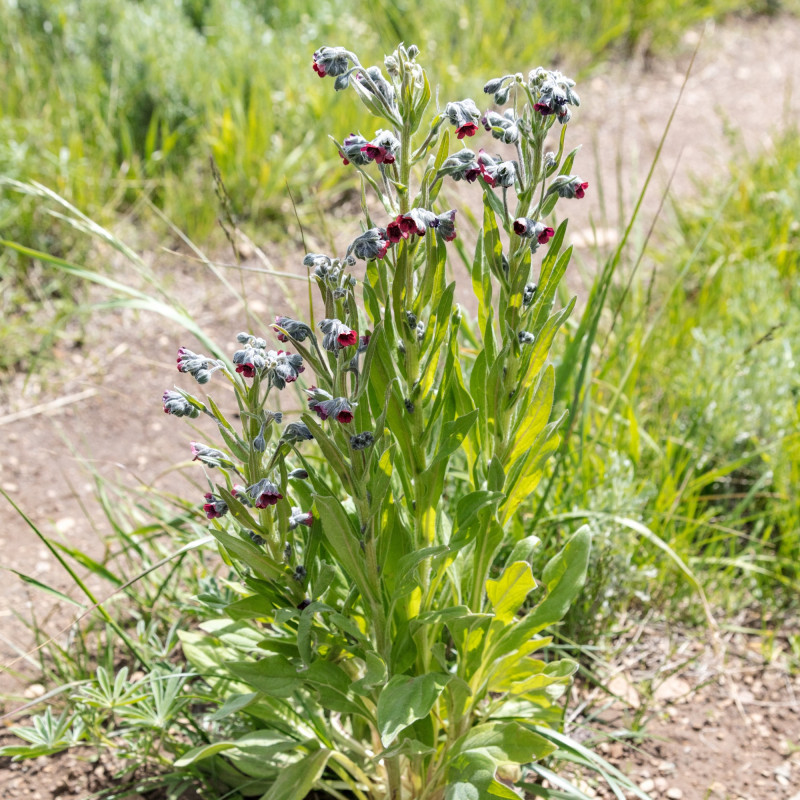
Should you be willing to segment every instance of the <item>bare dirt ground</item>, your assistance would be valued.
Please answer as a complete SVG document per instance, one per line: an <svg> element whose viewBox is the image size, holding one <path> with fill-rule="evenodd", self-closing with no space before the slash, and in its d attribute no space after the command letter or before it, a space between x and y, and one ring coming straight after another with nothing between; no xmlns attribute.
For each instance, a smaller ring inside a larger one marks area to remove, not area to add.
<svg viewBox="0 0 800 800"><path fill-rule="evenodd" d="M166 487L171 479L159 477L166 466L188 458L189 430L161 413L160 395L176 382L175 351L179 345L195 346L191 336L159 317L126 311L97 316L80 345L61 342L40 374L26 379L22 374L0 390L0 486L45 534L101 558L109 531L93 497L93 485L79 463L88 458L102 473ZM769 664L752 641L740 637L724 665L701 649L704 655L674 672L671 679L684 681L680 695L648 697L646 738L637 751L616 742L608 743L607 758L650 787L653 797L726 800L800 800L798 683L783 657ZM768 145L772 131L797 121L800 100L800 21L789 18L736 21L707 30L657 172L657 185L663 188L674 167L673 197L691 197L695 181L712 182L727 174L729 159L739 153L732 130L751 153ZM583 104L575 120L573 138L586 141L578 169L594 189L603 188L605 208L616 209L619 189L623 208L629 208L661 135L683 79L698 34L691 31L677 57L647 64L608 65L580 86ZM0 595L0 665L10 666L0 677L1 709L11 710L41 690L29 685L36 668L19 656L31 646L31 635L22 620L35 612L41 629L58 636L74 613L6 572ZM29 765L0 764L0 799L84 797L108 778L101 768L68 757ZM212 331L220 342L229 341L245 326L242 307L226 296L198 262L161 255L154 258L156 271L187 287L185 301L203 327ZM6 504L0 528L1 564L74 595L70 580L19 516ZM580 245L598 238L605 246L615 241L620 220L603 216L596 192L575 208L571 226ZM640 664L621 665L626 680L628 705L611 706L594 724L611 731L637 717L633 691L642 709ZM265 320L283 309L274 303L281 293L261 282L252 292L254 308ZM664 636L657 631L648 639L647 668L664 671L673 651L660 652ZM296 240L281 245L286 259L273 258L282 270L303 274ZM646 225L659 205L657 190L646 201L643 219Z"/></svg>

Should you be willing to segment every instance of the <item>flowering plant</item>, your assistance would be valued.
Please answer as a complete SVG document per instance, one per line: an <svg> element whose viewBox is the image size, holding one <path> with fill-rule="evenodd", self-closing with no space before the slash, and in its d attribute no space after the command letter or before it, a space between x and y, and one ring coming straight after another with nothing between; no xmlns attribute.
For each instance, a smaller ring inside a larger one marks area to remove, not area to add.
<svg viewBox="0 0 800 800"><path fill-rule="evenodd" d="M565 221L555 228L546 221L560 198L582 198L588 184L571 173L575 152L565 153L566 124L579 101L571 79L544 69L491 79L484 89L504 111L481 112L471 98L449 103L424 126L432 96L416 47L400 47L379 67L364 68L346 48L323 47L314 54L313 69L340 90L351 88L385 126L370 140L354 132L335 143L345 165L357 171L363 186L365 226L339 257L311 252L304 261L320 291L324 317L318 323L277 316L271 330L240 334L230 363L180 349L177 368L205 385L216 373L232 387L241 423L236 428L209 396L203 400L180 388L164 393L165 413L213 420L223 449L193 442L192 456L209 471L210 487L202 506L223 556L238 574L222 594L200 598L225 617L182 636L185 655L223 705L206 720L211 742L183 753L176 765L204 770L244 794L268 800L300 800L314 790L336 798L517 798L531 765L557 749L548 731L558 731L563 711L558 702L577 666L567 659L544 662L531 656L551 641L542 631L560 620L585 577L590 539L580 529L535 579L529 556L544 544L526 527L524 507L557 445L561 417L552 420L554 369L547 361L552 341L575 303L553 312L555 293L570 260ZM473 182L484 207L468 275L477 303L477 323L469 326L455 302L456 282L448 278L451 248L459 245L455 210L437 206L446 180ZM275 393L305 379L306 410L284 425L283 413L270 409ZM482 128L509 154L493 155L464 147ZM387 218L373 220L365 198L372 189ZM285 349L272 349L263 335L276 338Z"/></svg>

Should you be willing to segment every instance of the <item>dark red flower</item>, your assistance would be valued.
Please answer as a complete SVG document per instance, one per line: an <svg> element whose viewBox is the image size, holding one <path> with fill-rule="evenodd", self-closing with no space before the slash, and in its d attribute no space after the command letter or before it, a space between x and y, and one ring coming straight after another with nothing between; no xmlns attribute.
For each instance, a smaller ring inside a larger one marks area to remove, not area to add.
<svg viewBox="0 0 800 800"><path fill-rule="evenodd" d="M353 419L353 415L351 410L347 409L343 409L337 414L336 419L337 421L343 424L349 424Z"/></svg>
<svg viewBox="0 0 800 800"><path fill-rule="evenodd" d="M313 70L317 73L320 78L324 78L327 74L323 65L314 60L312 63Z"/></svg>
<svg viewBox="0 0 800 800"><path fill-rule="evenodd" d="M553 237L555 232L552 227L545 227L543 231L537 236L537 239L540 244L545 244ZM515 223L515 231L516 229L516 221Z"/></svg>
<svg viewBox="0 0 800 800"><path fill-rule="evenodd" d="M582 182L575 187L575 198L582 199L585 195L585 190L588 188L589 184L588 182Z"/></svg>
<svg viewBox="0 0 800 800"><path fill-rule="evenodd" d="M246 378L253 378L255 375L255 366L251 363L244 363L236 366L236 372L242 374Z"/></svg>
<svg viewBox="0 0 800 800"><path fill-rule="evenodd" d="M337 338L338 343L343 347L351 346L357 343L358 339L358 335L356 331L350 330L349 332L338 335Z"/></svg>
<svg viewBox="0 0 800 800"><path fill-rule="evenodd" d="M517 235L522 236L526 233L528 227L526 218L519 218L514 221L513 226L514 231Z"/></svg>
<svg viewBox="0 0 800 800"><path fill-rule="evenodd" d="M393 243L397 243L402 239L408 237L408 234L403 230L403 226L401 224L401 217L398 217L386 226L386 234L389 241Z"/></svg>
<svg viewBox="0 0 800 800"><path fill-rule="evenodd" d="M462 139L466 137L470 137L474 136L478 129L478 125L474 122L470 121L462 125L456 129L457 138Z"/></svg>

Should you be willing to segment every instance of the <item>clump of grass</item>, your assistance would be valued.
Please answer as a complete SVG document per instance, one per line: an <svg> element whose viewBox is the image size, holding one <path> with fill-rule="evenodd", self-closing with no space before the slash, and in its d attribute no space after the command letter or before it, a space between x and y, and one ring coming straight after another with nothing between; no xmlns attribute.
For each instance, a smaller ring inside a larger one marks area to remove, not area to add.
<svg viewBox="0 0 800 800"><path fill-rule="evenodd" d="M800 551L800 518L796 498L800 484L800 379L796 370L800 337L800 230L793 211L800 203L799 133L792 129L761 156L735 158L731 182L703 189L698 200L676 207L676 223L646 252L641 279L609 291L610 324L601 325L590 349L592 367L579 391L584 401L572 428L572 453L563 457L543 514L555 527L588 517L595 531L595 563L582 599L569 614L565 635L585 644L614 629L622 611L646 608L684 617L698 591L689 574L705 588L713 605L728 615L755 609L767 624L777 625L796 610ZM586 317L597 303L599 276Z"/></svg>

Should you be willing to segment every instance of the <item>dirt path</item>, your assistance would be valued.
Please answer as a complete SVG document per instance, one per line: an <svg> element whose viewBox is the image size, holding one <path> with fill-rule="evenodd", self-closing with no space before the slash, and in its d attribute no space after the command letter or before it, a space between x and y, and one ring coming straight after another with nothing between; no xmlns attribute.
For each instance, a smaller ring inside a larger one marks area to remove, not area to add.
<svg viewBox="0 0 800 800"><path fill-rule="evenodd" d="M181 343L193 347L192 338L161 318L127 312L98 318L81 350L59 345L42 375L25 382L22 377L0 390L0 485L45 533L100 558L108 528L92 498L93 486L79 467L79 458L89 458L102 472L151 482L171 462L187 459L189 430L161 413L160 395L175 382L174 353ZM712 181L725 174L734 148L728 131L738 131L750 152L768 145L772 129L797 122L800 100L800 22L787 18L738 21L707 31L659 167L657 184L663 185L677 163L673 191L679 197L692 194L693 180ZM601 185L607 209L616 209L620 186L626 208L647 170L686 71L697 35L689 34L678 57L655 64L647 71L636 65L613 65L579 85L583 104L573 126L573 139L585 141L578 171L593 184L590 198L570 208L578 241L591 242L593 224L606 244L613 242L619 225L615 214L606 220L597 201ZM19 619L35 610L44 630L54 633L71 619L72 609L52 608L52 600L6 572L0 592L0 664L8 664L29 647L31 636ZM9 506L5 506L0 527L2 565L74 594L70 579ZM192 287L187 302L201 324L226 341L244 326L242 308L227 298L220 304L200 266L188 261L178 265L172 257L160 259L161 266ZM0 693L28 696L26 662L17 661L14 670L0 675ZM275 290L263 283L255 294L259 312L268 320L280 308L271 308ZM736 745L749 747L747 758L759 759L760 739L746 739ZM657 188L647 200L643 217L646 223L659 204ZM302 273L297 256L281 262L281 269ZM23 796L3 793L4 780L11 779L0 769L0 798ZM758 800L784 794L740 794ZM717 764L710 760L699 767L708 774ZM683 792L686 800L705 796ZM795 772L796 787L800 792L800 774ZM697 761L705 762L698 744ZM14 707L17 701L9 698L6 708Z"/></svg>

